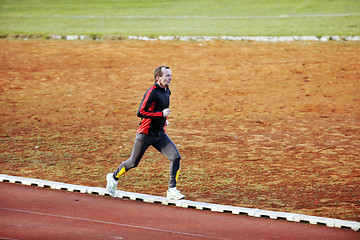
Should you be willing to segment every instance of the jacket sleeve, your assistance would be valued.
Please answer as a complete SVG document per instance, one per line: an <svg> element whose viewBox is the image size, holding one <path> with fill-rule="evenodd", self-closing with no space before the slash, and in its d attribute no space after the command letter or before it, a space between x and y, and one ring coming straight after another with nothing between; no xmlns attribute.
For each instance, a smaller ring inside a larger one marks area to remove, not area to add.
<svg viewBox="0 0 360 240"><path fill-rule="evenodd" d="M163 115L162 111L154 111L155 102L156 98L154 88L155 90L155 87L151 87L145 94L137 112L137 116L141 118L156 118L163 117Z"/></svg>

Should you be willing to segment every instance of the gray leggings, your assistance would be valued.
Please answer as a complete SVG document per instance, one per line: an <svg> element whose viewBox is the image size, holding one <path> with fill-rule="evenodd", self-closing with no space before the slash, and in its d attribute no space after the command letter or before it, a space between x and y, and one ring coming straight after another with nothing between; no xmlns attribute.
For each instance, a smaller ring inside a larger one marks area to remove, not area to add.
<svg viewBox="0 0 360 240"><path fill-rule="evenodd" d="M175 145L171 140L165 133L158 137L149 136L145 134L137 133L133 148L132 153L129 159L121 163L120 165L114 173L114 178L117 180L124 173L133 168L137 167L146 150L147 150L149 146L152 146L165 156L170 160L170 175L169 188L172 188L176 186L178 172L180 168L180 161L181 157L178 150Z"/></svg>

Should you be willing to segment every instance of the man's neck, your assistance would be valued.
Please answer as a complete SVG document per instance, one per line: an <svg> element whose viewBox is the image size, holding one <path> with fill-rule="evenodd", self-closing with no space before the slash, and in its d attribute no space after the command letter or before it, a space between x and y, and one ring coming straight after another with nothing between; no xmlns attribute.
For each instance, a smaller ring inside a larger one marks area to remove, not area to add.
<svg viewBox="0 0 360 240"><path fill-rule="evenodd" d="M156 82L157 84L158 85L166 91L167 89L167 87L164 87L160 82Z"/></svg>

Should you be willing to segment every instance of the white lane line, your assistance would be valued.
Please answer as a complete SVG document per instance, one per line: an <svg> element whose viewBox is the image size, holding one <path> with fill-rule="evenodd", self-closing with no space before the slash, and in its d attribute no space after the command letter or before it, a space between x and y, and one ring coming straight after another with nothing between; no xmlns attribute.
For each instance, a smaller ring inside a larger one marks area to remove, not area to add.
<svg viewBox="0 0 360 240"><path fill-rule="evenodd" d="M0 210L8 211L25 213L29 214L33 214L51 217L52 217L75 220L84 221L96 223L106 224L125 227L134 228L153 231L169 233L183 235L197 237L212 239L219 239L224 240L224 238L221 238L203 235L197 234L167 230L154 228L140 226L134 225L117 223L105 221L91 219L74 217L66 216L61 215L44 213L32 211L18 209L4 208L0 207Z"/></svg>
<svg viewBox="0 0 360 240"><path fill-rule="evenodd" d="M337 13L333 14L307 14L291 15L287 14L281 15L257 16L225 16L221 17L217 16L218 17L206 16L144 16L140 15L120 16L115 16L93 15L82 15L84 16L78 15L30 15L8 16L4 15L0 16L0 18L76 18L80 19L82 18L86 19L90 18L99 19L205 19L226 20L230 20L253 19L266 19L289 18L305 18L328 17L337 17L356 16L360 16L360 13Z"/></svg>

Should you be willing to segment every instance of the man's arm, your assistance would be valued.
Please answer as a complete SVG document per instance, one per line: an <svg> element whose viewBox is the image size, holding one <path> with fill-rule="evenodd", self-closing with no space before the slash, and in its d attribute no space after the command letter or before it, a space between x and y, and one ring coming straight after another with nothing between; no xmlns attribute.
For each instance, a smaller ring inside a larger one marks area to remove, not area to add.
<svg viewBox="0 0 360 240"><path fill-rule="evenodd" d="M145 93L145 95L144 96L137 112L137 116L141 118L154 118L163 117L163 111L154 111L155 100L155 96L154 89L157 87L153 86Z"/></svg>

